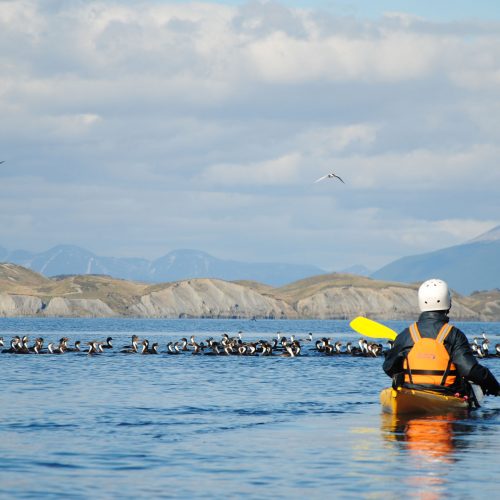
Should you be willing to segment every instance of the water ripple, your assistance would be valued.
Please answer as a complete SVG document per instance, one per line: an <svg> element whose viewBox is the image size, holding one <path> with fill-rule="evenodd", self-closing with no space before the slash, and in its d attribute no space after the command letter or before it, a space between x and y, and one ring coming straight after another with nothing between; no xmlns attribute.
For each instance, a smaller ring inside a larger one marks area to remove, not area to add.
<svg viewBox="0 0 500 500"><path fill-rule="evenodd" d="M97 357L74 354L59 356L0 356L6 382L0 392L2 415L0 422L0 497L5 498L250 498L393 498L405 496L411 486L417 498L425 495L460 498L466 494L496 497L495 481L500 440L500 404L490 397L483 408L469 417L454 421L391 421L380 415L378 393L389 382L381 370L382 360L344 357L328 358L313 353L296 359L274 358L221 358L185 355L152 357L126 356L109 352ZM21 331L53 340L65 335L73 339L105 338L110 333L118 347L128 341L134 332L166 345L166 341L193 333L200 338L226 331L243 331L246 337L273 338L277 329L285 335L313 332L314 336L337 336L342 339L356 339L344 321L289 321L269 322L174 320L8 320L4 321L4 337ZM500 330L498 324L468 324L463 327L473 335L483 330L492 335ZM431 443L417 434L419 429L438 431ZM499 374L500 362L488 359L485 363Z"/></svg>

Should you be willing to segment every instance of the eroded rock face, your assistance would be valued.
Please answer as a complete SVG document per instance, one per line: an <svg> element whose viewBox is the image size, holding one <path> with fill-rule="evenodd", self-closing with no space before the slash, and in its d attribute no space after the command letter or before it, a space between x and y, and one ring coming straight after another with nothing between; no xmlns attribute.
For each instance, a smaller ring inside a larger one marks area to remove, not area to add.
<svg viewBox="0 0 500 500"><path fill-rule="evenodd" d="M27 316L33 316L39 314L43 307L42 301L39 297L23 295L11 295L4 293L0 293L0 316L6 317Z"/></svg>
<svg viewBox="0 0 500 500"><path fill-rule="evenodd" d="M373 289L362 287L334 287L313 295L297 302L295 308L299 317L326 319L348 319L359 315L384 319L404 319L417 318L419 314L417 303L417 293L414 289L403 287L388 286L387 288ZM454 299L451 317L456 320L479 320L479 314L464 305Z"/></svg>
<svg viewBox="0 0 500 500"><path fill-rule="evenodd" d="M24 284L14 292L0 284L0 316L118 317L123 316L166 318L193 317L228 318L262 318L349 319L361 315L383 320L390 319L413 320L419 316L416 286L379 282L348 285L344 276L342 285L326 282L319 287L310 286L306 282L293 285L293 293L269 287L211 279L195 279L153 286L101 277L81 279L76 278L54 281L46 279L40 286ZM500 321L500 291L491 292L465 297L457 296L453 298L451 320L473 320Z"/></svg>
<svg viewBox="0 0 500 500"><path fill-rule="evenodd" d="M43 311L43 316L72 317L111 317L119 315L100 299L77 299L69 298L55 297L50 300L47 306Z"/></svg>
<svg viewBox="0 0 500 500"><path fill-rule="evenodd" d="M491 321L490 317L491 318L496 318L493 320L497 321L500 320L500 300L496 300L494 301L490 301L486 303L483 309L481 316L481 321Z"/></svg>
<svg viewBox="0 0 500 500"><path fill-rule="evenodd" d="M288 304L281 300L261 294L244 286L220 280L208 279L199 279L176 283L162 290L142 296L140 302L132 309L143 315L153 317L206 317L227 318L234 317L249 318L253 317L278 318L284 317L291 318L297 317L295 310Z"/></svg>

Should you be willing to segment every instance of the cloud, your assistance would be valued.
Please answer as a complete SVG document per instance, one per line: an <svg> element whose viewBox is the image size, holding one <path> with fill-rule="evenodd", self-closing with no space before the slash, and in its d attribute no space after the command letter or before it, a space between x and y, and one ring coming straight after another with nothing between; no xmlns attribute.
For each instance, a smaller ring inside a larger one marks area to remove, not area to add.
<svg viewBox="0 0 500 500"><path fill-rule="evenodd" d="M181 246L199 248L222 257L311 263L331 269L362 263L374 268L400 256L462 242L499 223L498 166L500 131L496 118L500 109L499 65L500 59L500 23L489 20L438 22L400 12L373 19L329 14L314 8L291 8L276 2L251 2L238 6L206 2L194 3L92 1L88 2L42 2L22 0L0 3L0 114L0 159L7 159L0 169L0 246L40 249L58 243L77 243L98 253L156 257ZM347 184L312 182L331 170L338 172Z"/></svg>
<svg viewBox="0 0 500 500"><path fill-rule="evenodd" d="M320 155L325 157L343 152L349 150L358 152L364 148L371 145L375 142L377 134L377 126L374 124L351 124L353 125L326 127L328 126L316 127L310 127L302 133L298 135L297 139L303 148L312 155Z"/></svg>
<svg viewBox="0 0 500 500"><path fill-rule="evenodd" d="M490 144L475 144L459 151L437 150L413 150L405 153L391 152L380 155L374 155L359 157L351 157L340 160L352 176L352 181L357 188L376 188L382 190L401 190L410 189L419 193L437 191L448 192L454 190L458 193L469 192L474 189L495 190L497 184L500 180L500 170L495 167L500 149Z"/></svg>
<svg viewBox="0 0 500 500"><path fill-rule="evenodd" d="M380 36L369 39L350 38L332 35L318 39L314 38L304 40L292 38L280 32L276 32L264 39L256 41L248 47L249 56L251 61L262 80L273 82L289 82L312 81L320 79L333 82L356 81L391 82L426 77L437 63L436 58L435 45L431 39L403 33L380 34Z"/></svg>
<svg viewBox="0 0 500 500"><path fill-rule="evenodd" d="M297 181L298 166L300 161L300 155L296 153L292 153L282 157L266 161L240 165L215 165L208 167L202 175L202 179L213 185L220 185L218 186L230 185L237 186L250 184L280 185L293 183Z"/></svg>

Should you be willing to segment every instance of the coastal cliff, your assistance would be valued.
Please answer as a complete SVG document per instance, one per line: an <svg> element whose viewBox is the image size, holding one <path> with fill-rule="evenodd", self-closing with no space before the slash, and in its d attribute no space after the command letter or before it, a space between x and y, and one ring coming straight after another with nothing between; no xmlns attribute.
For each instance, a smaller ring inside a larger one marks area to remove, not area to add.
<svg viewBox="0 0 500 500"><path fill-rule="evenodd" d="M46 317L125 317L170 318L188 317L227 318L348 319L361 315L382 319L413 319L419 314L416 305L417 285L387 282L346 274L329 274L298 281L283 287L277 288L250 281L231 282L222 280L201 278L153 285L117 279L100 275L84 275L48 278L22 267L11 264L0 264L0 316L7 317L25 316ZM454 294L451 318L455 320L500 321L500 290L472 294L468 297Z"/></svg>

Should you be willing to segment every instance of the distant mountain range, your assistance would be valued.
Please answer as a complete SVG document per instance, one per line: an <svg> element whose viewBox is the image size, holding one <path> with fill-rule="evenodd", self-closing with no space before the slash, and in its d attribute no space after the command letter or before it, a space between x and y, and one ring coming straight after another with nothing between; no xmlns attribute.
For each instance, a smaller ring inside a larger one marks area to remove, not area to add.
<svg viewBox="0 0 500 500"><path fill-rule="evenodd" d="M354 265L349 267L347 267L337 272L345 274L351 274L359 276L369 277L372 273L373 271L363 265Z"/></svg>
<svg viewBox="0 0 500 500"><path fill-rule="evenodd" d="M22 250L10 252L0 246L0 261L17 264L47 276L70 275L100 274L128 280L155 283L177 281L192 278L217 278L230 281L239 280L248 280L257 281L274 286L278 286L311 276L326 273L323 269L314 266L279 263L250 263L218 259L204 252L193 250L175 250L160 258L152 261L140 258L122 258L98 256L87 250L73 245L58 245L40 254Z"/></svg>
<svg viewBox="0 0 500 500"><path fill-rule="evenodd" d="M469 294L474 291L500 288L500 225L466 243L428 253L401 258L383 267L370 276L375 279L395 281L407 283L422 281L434 277L442 278L447 281L451 288L463 294Z"/></svg>
<svg viewBox="0 0 500 500"><path fill-rule="evenodd" d="M59 245L44 252L36 253L23 250L9 251L0 246L0 262L8 262L22 266L47 276L99 274L127 280L154 283L178 281L193 278L216 278L229 281L245 280L254 281L277 287L309 277L326 274L325 270L315 266L278 263L251 263L219 259L201 251L193 250L175 250L158 259L102 257L77 246ZM352 266L339 272L370 277L374 279L407 283L419 282L432 277L439 277L446 280L452 289L466 295L478 290L490 290L500 288L500 225L466 243L428 253L400 258L374 272L361 265Z"/></svg>

